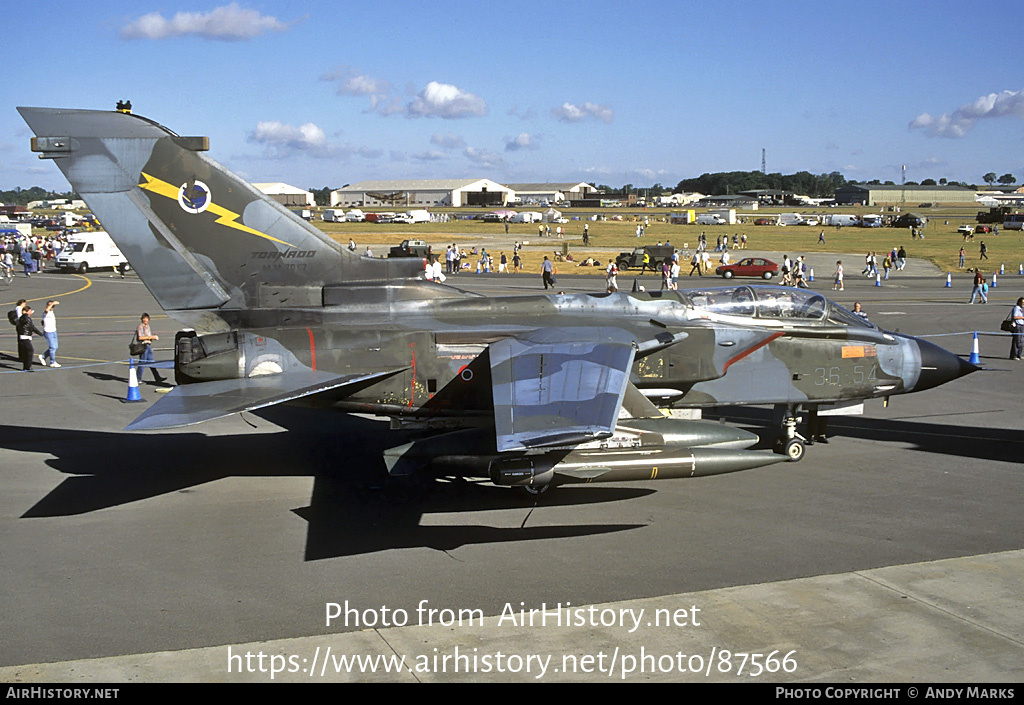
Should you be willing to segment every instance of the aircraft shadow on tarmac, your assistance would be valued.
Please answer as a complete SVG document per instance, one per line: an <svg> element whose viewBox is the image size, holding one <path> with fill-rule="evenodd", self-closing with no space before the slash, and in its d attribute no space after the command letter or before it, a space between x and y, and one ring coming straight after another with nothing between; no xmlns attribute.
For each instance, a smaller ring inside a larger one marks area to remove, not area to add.
<svg viewBox="0 0 1024 705"><path fill-rule="evenodd" d="M196 432L150 434L38 428L0 425L0 448L56 456L46 460L46 465L70 476L23 514L23 518L72 516L180 491L227 477L313 476L314 484L309 506L292 510L308 522L305 560L317 560L398 548L425 547L444 551L467 545L592 535L642 528L643 524L595 524L530 526L527 517L535 499L519 492L485 483L423 479L395 479L387 477L381 455L384 448L406 442L400 433L387 431L388 423L300 408L284 407L262 410L259 415L288 430L283 432L209 436ZM656 491L652 488L568 487L544 494L538 504L542 507L593 504L638 498ZM423 514L471 512L505 509L521 509L524 526L505 528L467 524L420 526ZM136 458L146 458L145 463L132 462Z"/></svg>
<svg viewBox="0 0 1024 705"><path fill-rule="evenodd" d="M969 416L960 416L964 425L931 423L917 420L877 419L860 416L828 417L828 437L847 437L873 441L909 444L912 450L983 460L1019 463L1024 457L1024 439L1019 430L969 426ZM721 407L714 412L706 414L706 418L719 418L738 425L752 424L761 428L751 429L762 434L761 446L767 447L763 429L771 426L771 410L758 407Z"/></svg>

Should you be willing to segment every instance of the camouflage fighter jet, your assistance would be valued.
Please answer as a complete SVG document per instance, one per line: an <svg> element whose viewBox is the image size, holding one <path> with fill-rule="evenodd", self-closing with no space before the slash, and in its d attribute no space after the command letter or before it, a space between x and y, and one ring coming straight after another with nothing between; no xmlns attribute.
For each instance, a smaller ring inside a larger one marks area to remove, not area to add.
<svg viewBox="0 0 1024 705"><path fill-rule="evenodd" d="M701 476L757 467L804 455L803 437L797 433L798 413L931 388L973 371L975 367L927 341L881 330L812 291L766 286L736 286L685 291L484 297L424 279L425 261L416 258L378 259L350 252L206 156L207 137L183 137L146 118L125 112L18 108L35 134L31 148L57 165L102 223L165 312L189 327L175 335L175 389L137 418L128 429L173 428L285 402L299 402L391 417L423 428L423 438L385 451L384 464L394 476L418 472L486 477L497 484L540 489L563 483ZM712 423L665 418L652 400L665 407L702 407L737 404L775 405L781 412L778 452L746 450L759 439L752 433Z"/></svg>

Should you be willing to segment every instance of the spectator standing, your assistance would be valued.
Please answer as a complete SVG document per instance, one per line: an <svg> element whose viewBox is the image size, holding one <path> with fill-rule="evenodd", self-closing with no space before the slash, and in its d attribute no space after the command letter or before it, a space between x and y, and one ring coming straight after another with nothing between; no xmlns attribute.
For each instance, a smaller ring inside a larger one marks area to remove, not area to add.
<svg viewBox="0 0 1024 705"><path fill-rule="evenodd" d="M1024 352L1024 296L1018 299L1011 312L1011 316L1013 323L1013 327L1009 359L1020 361Z"/></svg>
<svg viewBox="0 0 1024 705"><path fill-rule="evenodd" d="M150 317L148 313L143 313L140 318L140 323L137 327L135 335L135 339L144 345L143 351L139 357L139 361L140 365L149 366L153 373L154 381L158 384L162 384L164 379L153 365L155 361L152 348L152 342L160 340L158 336L153 334L150 327Z"/></svg>
<svg viewBox="0 0 1024 705"><path fill-rule="evenodd" d="M58 343L55 312L53 308L61 302L55 300L51 300L47 302L42 319L43 327L43 333L48 343L47 351L39 356L40 361L45 367L47 364L47 358L50 358L49 367L58 368L62 366L55 360L55 355L58 348Z"/></svg>
<svg viewBox="0 0 1024 705"><path fill-rule="evenodd" d="M34 350L32 343L32 335L44 336L43 331L39 330L34 323L31 318L33 310L29 305L25 304L22 308L16 326L18 341L19 358L23 365L23 371L32 371L32 366Z"/></svg>

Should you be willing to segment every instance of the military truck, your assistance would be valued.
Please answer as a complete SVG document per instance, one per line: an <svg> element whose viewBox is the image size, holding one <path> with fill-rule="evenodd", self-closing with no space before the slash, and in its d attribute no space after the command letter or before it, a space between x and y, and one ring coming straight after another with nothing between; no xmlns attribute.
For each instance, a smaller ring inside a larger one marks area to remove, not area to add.
<svg viewBox="0 0 1024 705"><path fill-rule="evenodd" d="M1006 206L991 207L988 211L979 211L976 216L976 222L981 223L1003 223L1005 215L1013 211L1012 207Z"/></svg>
<svg viewBox="0 0 1024 705"><path fill-rule="evenodd" d="M666 259L671 259L674 249L673 245L647 245L649 246L634 248L633 252L622 252L616 258L616 263L620 271L624 271L634 267L641 267L641 275L646 268L655 272ZM646 266L644 260L645 253L648 257Z"/></svg>
<svg viewBox="0 0 1024 705"><path fill-rule="evenodd" d="M404 240L399 246L391 247L389 251L389 257L409 257L430 258L431 254L431 246L424 241L420 240Z"/></svg>

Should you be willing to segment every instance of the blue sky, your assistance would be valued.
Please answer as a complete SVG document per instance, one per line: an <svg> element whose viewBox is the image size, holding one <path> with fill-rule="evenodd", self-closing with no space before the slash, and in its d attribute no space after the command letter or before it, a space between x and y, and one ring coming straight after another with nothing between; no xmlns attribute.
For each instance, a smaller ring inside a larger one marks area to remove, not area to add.
<svg viewBox="0 0 1024 705"><path fill-rule="evenodd" d="M485 177L502 182L563 181L673 185L706 172L759 169L764 147L769 172L842 172L849 180L900 180L900 165L907 165L907 179L942 178L979 183L988 171L1024 178L1024 65L1002 27L1024 25L1024 4L1018 0L985 2L687 2L404 2L195 2L187 4L154 1L50 2L6 4L0 53L8 75L0 101L0 187L68 188L57 168L28 152L29 132L14 109L18 105L111 109L119 99L180 134L210 136L210 156L251 181L283 181L302 187L338 186L366 179Z"/></svg>

